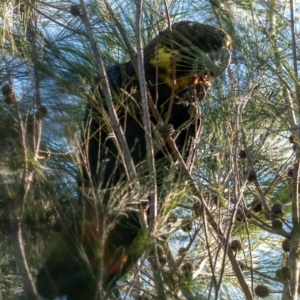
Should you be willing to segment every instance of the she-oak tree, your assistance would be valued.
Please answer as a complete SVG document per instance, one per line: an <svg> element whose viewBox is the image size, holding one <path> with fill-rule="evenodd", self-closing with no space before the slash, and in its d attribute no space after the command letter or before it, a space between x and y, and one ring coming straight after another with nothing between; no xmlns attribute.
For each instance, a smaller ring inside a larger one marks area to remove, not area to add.
<svg viewBox="0 0 300 300"><path fill-rule="evenodd" d="M164 208L159 208L147 250L137 266L117 283L123 299L160 296L173 299L252 299L260 296L269 299L296 299L299 274L298 249L298 132L299 98L298 68L299 36L297 30L297 1L201 1L196 3L185 1L142 3L142 31L136 22L137 3L122 4L94 1L86 3L93 34L100 48L105 67L134 58L133 48L141 33L144 45L170 24L180 20L192 20L222 28L232 37L233 51L230 67L214 84L209 94L200 104L200 116L201 124L198 148L192 175L193 181L183 186L182 178L173 179L171 171L164 183ZM4 91L1 106L1 218L2 252L1 275L3 279L1 290L3 298L11 299L20 285L29 299L35 299L33 280L61 234L56 232L70 227L80 208L77 192L77 168L79 164L80 134L85 105L83 99L92 98L91 86L98 69L82 16L74 16L69 12L73 3L46 1L6 1L1 4L1 86L13 88L13 98L9 89ZM153 189L152 200L157 192ZM234 254L230 259L230 248Z"/></svg>

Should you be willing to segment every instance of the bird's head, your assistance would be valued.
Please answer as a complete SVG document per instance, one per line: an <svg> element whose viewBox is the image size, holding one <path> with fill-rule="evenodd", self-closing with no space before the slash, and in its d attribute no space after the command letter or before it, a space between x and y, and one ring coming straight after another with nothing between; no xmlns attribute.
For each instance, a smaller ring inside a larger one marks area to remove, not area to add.
<svg viewBox="0 0 300 300"><path fill-rule="evenodd" d="M159 78L160 82L166 83L169 87L173 88L177 91L185 88L195 83L195 77L199 81L206 81L217 77L221 75L229 65L231 58L231 49L232 45L230 36L226 32L221 29L208 25L190 21L182 21L172 25L171 30L167 29L163 31L145 47L145 66L149 65L158 71Z"/></svg>

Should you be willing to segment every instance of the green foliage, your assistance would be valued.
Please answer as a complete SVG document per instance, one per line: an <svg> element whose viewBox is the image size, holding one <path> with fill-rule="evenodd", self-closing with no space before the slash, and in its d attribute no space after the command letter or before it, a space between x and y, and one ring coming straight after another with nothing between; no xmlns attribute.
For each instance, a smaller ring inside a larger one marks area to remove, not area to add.
<svg viewBox="0 0 300 300"><path fill-rule="evenodd" d="M268 299L280 299L286 293L287 285L275 277L275 271L289 264L293 275L299 259L281 250L282 239L287 238L297 241L293 228L299 229L297 189L297 180L288 176L287 170L299 161L298 147L299 75L295 66L300 65L293 55L293 48L299 50L299 41L293 42L289 6L286 1L187 1L177 0L165 3L161 0L144 2L142 33L144 45L168 25L168 13L172 22L188 19L224 28L232 36L233 46L232 61L227 71L213 83L213 88L205 99L200 103L202 127L193 175L211 215L195 215L193 205L198 196L186 181L170 174L165 183L166 187L150 245L162 243L167 263L163 266L156 266L163 278L165 291L170 299L217 299L218 295L224 299L244 299L244 293L225 253L226 245L222 242L210 223L210 217L216 221L229 242L234 239L240 240L244 247L235 257L245 265L242 276L254 292L254 286L267 285L271 292ZM91 95L91 88L97 69L81 18L70 15L71 2L35 1L1 1L0 6L0 86L13 85L14 97L9 106L4 95L0 95L0 234L1 238L0 249L1 299L11 299L22 290L24 274L11 241L13 234L10 220L20 220L29 272L34 278L60 235L57 231L66 230L73 221L79 208L77 189L77 173L80 151L80 134L87 96ZM114 17L103 3L99 6L99 1L87 1L87 8L104 63L107 67L129 59L128 49L116 25L115 18L119 21L132 48L136 47L135 24L135 1L116 1L110 2ZM122 298L138 299L137 276L145 295L154 298L158 291L151 283L155 271L147 259L150 254L146 250L145 259L141 259L140 272L133 268L119 283ZM279 202L285 206L284 214L280 219L284 227L276 230L272 227L273 218L269 211L273 204ZM34 126L42 129L37 137L28 131L30 117L35 116L41 106L47 107L49 113L42 119L34 119ZM255 213L250 207L254 198L263 201L263 211ZM247 178L251 169L256 171L257 180L250 182ZM240 150L245 150L246 158L239 157ZM297 137L294 142L288 140L292 133ZM188 231L183 225L184 221L191 225ZM186 249L185 253L177 253L182 246ZM291 289L295 300L297 291ZM291 276L292 282L299 280ZM192 267L187 273L187 265Z"/></svg>

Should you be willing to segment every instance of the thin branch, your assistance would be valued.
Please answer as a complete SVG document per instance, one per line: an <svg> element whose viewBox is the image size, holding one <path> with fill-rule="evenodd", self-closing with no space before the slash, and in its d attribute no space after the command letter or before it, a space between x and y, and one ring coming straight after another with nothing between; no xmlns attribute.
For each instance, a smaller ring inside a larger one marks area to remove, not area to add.
<svg viewBox="0 0 300 300"><path fill-rule="evenodd" d="M212 288L212 284L216 287L218 286L216 278L215 270L213 261L212 257L211 248L209 242L208 233L208 229L206 217L205 211L203 209L203 218L204 230L206 246L208 254L209 262L212 274L212 278L209 290L209 299L211 296ZM216 299L218 296L218 291L216 291Z"/></svg>
<svg viewBox="0 0 300 300"><path fill-rule="evenodd" d="M85 37L89 37L85 33L69 27L66 25L56 20L48 15L44 13L38 9L27 0L24 0L24 2L37 12L39 14L43 16L59 26L64 28L72 32L80 35Z"/></svg>
<svg viewBox="0 0 300 300"><path fill-rule="evenodd" d="M20 273L24 291L28 299L38 300L37 292L35 288L34 281L29 270L25 253L24 244L22 235L21 224L20 218L17 215L17 209L15 205L16 199L12 199L7 196L6 203L7 210L10 215L9 221L10 227L10 235L14 252L15 257L17 264Z"/></svg>
<svg viewBox="0 0 300 300"><path fill-rule="evenodd" d="M112 97L103 61L101 57L101 53L95 38L92 27L90 23L89 18L84 0L80 0L81 9L82 13L82 19L86 29L87 35L91 45L91 48L93 52L99 74L103 79L99 84L106 100L107 105L110 117L112 121L112 125L122 152L121 153L124 157L125 167L128 171L130 179L134 179L136 177L136 173L134 165L131 157L129 148L126 140L121 126L119 122L118 117L113 105Z"/></svg>
<svg viewBox="0 0 300 300"><path fill-rule="evenodd" d="M147 96L147 85L145 77L144 62L144 56L141 35L141 18L142 12L143 0L139 0L141 1L137 1L136 8L136 34L137 54L137 58L138 76L140 88L140 93L142 104L143 114L142 116L145 133L146 149L147 156L146 157L149 170L151 183L150 204L150 223L153 225L157 217L158 206L157 203L157 194L156 173L154 156L154 151L153 140L151 131L151 127L149 110Z"/></svg>

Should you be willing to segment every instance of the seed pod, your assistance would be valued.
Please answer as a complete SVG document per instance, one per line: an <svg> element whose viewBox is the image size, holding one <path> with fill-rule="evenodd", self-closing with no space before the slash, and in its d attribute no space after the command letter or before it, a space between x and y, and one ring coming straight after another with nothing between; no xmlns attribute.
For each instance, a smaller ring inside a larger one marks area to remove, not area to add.
<svg viewBox="0 0 300 300"><path fill-rule="evenodd" d="M15 103L16 101L15 95L14 92L13 86L9 84L5 84L2 88L2 93L4 97L4 101L7 105L11 105Z"/></svg>
<svg viewBox="0 0 300 300"><path fill-rule="evenodd" d="M240 150L239 155L240 158L242 159L246 159L247 158L246 151L244 150Z"/></svg>
<svg viewBox="0 0 300 300"><path fill-rule="evenodd" d="M181 258L183 256L187 253L187 249L185 247L181 247L178 251L178 254Z"/></svg>
<svg viewBox="0 0 300 300"><path fill-rule="evenodd" d="M170 213L170 214L167 221L169 223L176 223L177 222L177 218L175 214L174 213Z"/></svg>
<svg viewBox="0 0 300 300"><path fill-rule="evenodd" d="M282 228L283 223L281 223L283 222L279 219L276 218L272 220L272 226L274 229L278 229Z"/></svg>
<svg viewBox="0 0 300 300"><path fill-rule="evenodd" d="M219 197L217 195L213 195L211 198L212 203L217 206L219 203Z"/></svg>
<svg viewBox="0 0 300 300"><path fill-rule="evenodd" d="M7 105L11 105L15 103L16 102L15 97L14 95L10 96L8 95L4 97L4 101Z"/></svg>
<svg viewBox="0 0 300 300"><path fill-rule="evenodd" d="M201 203L199 202L201 201L195 201L193 204L193 211L196 217L198 217L202 216L203 212L203 207Z"/></svg>
<svg viewBox="0 0 300 300"><path fill-rule="evenodd" d="M191 277L192 277L193 268L193 264L191 262L187 262L185 263L181 266L181 270L182 270L184 276Z"/></svg>
<svg viewBox="0 0 300 300"><path fill-rule="evenodd" d="M237 240L233 240L230 245L230 249L231 247L232 251L237 252L241 251L243 249L243 245L242 245L241 241Z"/></svg>
<svg viewBox="0 0 300 300"><path fill-rule="evenodd" d="M48 110L46 106L40 106L38 110L35 115L36 119L42 119L46 117L48 113Z"/></svg>
<svg viewBox="0 0 300 300"><path fill-rule="evenodd" d="M288 239L284 239L282 243L282 248L284 252L289 252L290 250L290 240Z"/></svg>
<svg viewBox="0 0 300 300"><path fill-rule="evenodd" d="M254 182L256 179L257 181L257 175L254 169L252 169L249 174L247 178L249 180L247 181Z"/></svg>
<svg viewBox="0 0 300 300"><path fill-rule="evenodd" d="M160 256L159 255L158 260L161 266L165 266L167 262L167 260L166 256Z"/></svg>
<svg viewBox="0 0 300 300"><path fill-rule="evenodd" d="M261 200L258 199L254 200L251 204L252 210L255 212L261 212L263 208L263 206Z"/></svg>
<svg viewBox="0 0 300 300"><path fill-rule="evenodd" d="M282 267L281 270L281 275L284 281L289 280L293 279L292 278L292 269L290 267L286 266L284 267Z"/></svg>
<svg viewBox="0 0 300 300"><path fill-rule="evenodd" d="M293 178L293 174L294 168L292 167L290 167L287 172L287 176Z"/></svg>
<svg viewBox="0 0 300 300"><path fill-rule="evenodd" d="M255 291L254 291L256 296L261 298L265 298L268 297L270 292L268 287L267 287L263 285L259 285L255 287Z"/></svg>
<svg viewBox="0 0 300 300"><path fill-rule="evenodd" d="M282 217L284 214L284 206L280 203L275 203L271 208L271 210L272 214L276 216L277 217Z"/></svg>
<svg viewBox="0 0 300 300"><path fill-rule="evenodd" d="M80 16L81 14L81 7L78 5L71 5L70 9L70 13L74 16Z"/></svg>
<svg viewBox="0 0 300 300"><path fill-rule="evenodd" d="M290 267L286 266L285 266L280 269L276 270L276 273L275 274L278 279L284 281L290 280L292 277L292 271Z"/></svg>
<svg viewBox="0 0 300 300"><path fill-rule="evenodd" d="M236 214L236 221L239 222L243 222L248 221L248 222L252 220L251 216L247 210L245 209L238 208Z"/></svg>
<svg viewBox="0 0 300 300"><path fill-rule="evenodd" d="M6 96L10 96L14 95L14 93L13 86L9 84L5 84L2 88L2 93L4 97Z"/></svg>
<svg viewBox="0 0 300 300"><path fill-rule="evenodd" d="M188 232L192 230L193 226L193 223L189 220L185 220L187 221L184 221L182 226L181 228L184 232Z"/></svg>
<svg viewBox="0 0 300 300"><path fill-rule="evenodd" d="M294 144L296 140L296 136L295 135L291 135L289 138L290 143Z"/></svg>
<svg viewBox="0 0 300 300"><path fill-rule="evenodd" d="M243 211L240 209L238 209L236 215L236 221L237 221L239 222L244 221L244 217L245 219Z"/></svg>

